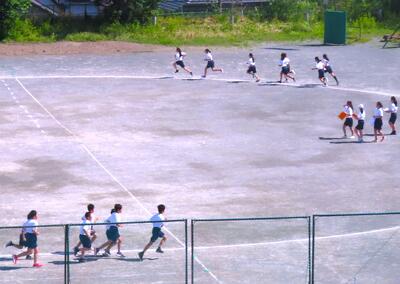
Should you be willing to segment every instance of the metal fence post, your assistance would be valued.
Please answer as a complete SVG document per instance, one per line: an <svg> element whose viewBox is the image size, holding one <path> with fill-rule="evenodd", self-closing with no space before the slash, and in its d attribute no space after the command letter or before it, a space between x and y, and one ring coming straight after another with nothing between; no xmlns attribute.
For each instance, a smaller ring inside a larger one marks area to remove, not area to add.
<svg viewBox="0 0 400 284"><path fill-rule="evenodd" d="M188 222L186 218L185 221L185 283L188 284Z"/></svg>
<svg viewBox="0 0 400 284"><path fill-rule="evenodd" d="M311 284L314 284L315 274L315 239L316 221L316 217L314 214L312 217L312 250L311 267Z"/></svg>
<svg viewBox="0 0 400 284"><path fill-rule="evenodd" d="M193 220L191 220L191 283L193 284L194 282L194 225L195 221Z"/></svg>
<svg viewBox="0 0 400 284"><path fill-rule="evenodd" d="M312 284L311 277L312 272L311 255L311 238L312 240L311 233L311 218L309 215L307 219L308 223L308 279L309 279L308 283L311 284Z"/></svg>
<svg viewBox="0 0 400 284"><path fill-rule="evenodd" d="M66 283L69 284L70 282L70 263L69 246L70 242L69 241L69 236L70 226L67 224L65 229L66 233L66 245L65 249L66 261Z"/></svg>

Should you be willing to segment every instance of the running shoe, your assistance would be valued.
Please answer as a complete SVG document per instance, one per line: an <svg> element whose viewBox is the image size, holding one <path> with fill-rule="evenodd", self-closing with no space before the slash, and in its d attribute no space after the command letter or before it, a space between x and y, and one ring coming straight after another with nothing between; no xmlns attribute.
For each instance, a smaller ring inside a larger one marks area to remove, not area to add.
<svg viewBox="0 0 400 284"><path fill-rule="evenodd" d="M393 131L389 134L392 135L396 135L397 134L396 131Z"/></svg>
<svg viewBox="0 0 400 284"><path fill-rule="evenodd" d="M117 255L124 258L126 256L121 252L117 252Z"/></svg>
<svg viewBox="0 0 400 284"><path fill-rule="evenodd" d="M6 243L5 247L7 247L5 248L9 247L13 245L13 242L12 241L8 241L10 242Z"/></svg>
<svg viewBox="0 0 400 284"><path fill-rule="evenodd" d="M156 251L158 253L164 253L164 251L160 248L162 247L158 247Z"/></svg>
<svg viewBox="0 0 400 284"><path fill-rule="evenodd" d="M16 255L12 255L12 260L14 264L17 264L18 258Z"/></svg>
<svg viewBox="0 0 400 284"><path fill-rule="evenodd" d="M97 255L99 253L100 249L98 248L94 248L94 255Z"/></svg>
<svg viewBox="0 0 400 284"><path fill-rule="evenodd" d="M31 260L32 258L32 256L31 255L27 255L26 258L26 260Z"/></svg>
<svg viewBox="0 0 400 284"><path fill-rule="evenodd" d="M356 137L353 135L349 137L351 138L349 139L354 139Z"/></svg>
<svg viewBox="0 0 400 284"><path fill-rule="evenodd" d="M36 263L32 265L34 266L32 267L39 268L43 266L43 264L37 263Z"/></svg>
<svg viewBox="0 0 400 284"><path fill-rule="evenodd" d="M193 72L190 72L190 75L193 76Z"/></svg>
<svg viewBox="0 0 400 284"><path fill-rule="evenodd" d="M180 70L176 70L175 73L178 73L179 71Z"/></svg>
<svg viewBox="0 0 400 284"><path fill-rule="evenodd" d="M76 255L77 257L78 251L79 253L79 248L78 247L74 247L73 252L75 257Z"/></svg>
<svg viewBox="0 0 400 284"><path fill-rule="evenodd" d="M144 252L139 252L138 255L141 262L143 260Z"/></svg>
<svg viewBox="0 0 400 284"><path fill-rule="evenodd" d="M103 254L103 256L109 257L110 255L111 257L111 252L109 250L105 250Z"/></svg>

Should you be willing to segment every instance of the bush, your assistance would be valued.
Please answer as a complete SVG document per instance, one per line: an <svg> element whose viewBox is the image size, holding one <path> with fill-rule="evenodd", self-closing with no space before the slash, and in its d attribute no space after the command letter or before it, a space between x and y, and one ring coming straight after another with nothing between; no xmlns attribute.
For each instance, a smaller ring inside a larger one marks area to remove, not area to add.
<svg viewBox="0 0 400 284"><path fill-rule="evenodd" d="M13 26L8 30L7 41L26 42L50 42L55 40L55 36L43 36L39 28L32 24L31 20L25 19L16 19Z"/></svg>
<svg viewBox="0 0 400 284"><path fill-rule="evenodd" d="M15 25L18 20L25 16L29 9L31 4L30 0L1 0L0 3L0 40L6 38L9 33L11 28Z"/></svg>
<svg viewBox="0 0 400 284"><path fill-rule="evenodd" d="M113 0L110 5L104 7L104 12L105 18L110 22L133 23L146 23L152 15L152 13L156 11L158 6L159 0ZM97 3L101 5L102 0L97 0Z"/></svg>

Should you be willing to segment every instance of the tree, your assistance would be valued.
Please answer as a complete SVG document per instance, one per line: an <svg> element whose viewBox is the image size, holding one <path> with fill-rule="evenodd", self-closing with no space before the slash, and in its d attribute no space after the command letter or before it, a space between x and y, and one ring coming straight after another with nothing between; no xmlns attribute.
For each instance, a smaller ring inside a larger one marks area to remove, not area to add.
<svg viewBox="0 0 400 284"><path fill-rule="evenodd" d="M26 15L31 5L30 0L1 0L0 3L0 40L3 40L7 35L10 29L17 20Z"/></svg>
<svg viewBox="0 0 400 284"><path fill-rule="evenodd" d="M98 0L98 4L103 5L104 7L104 15L106 19L112 22L129 23L145 23L151 16L153 11L158 8L158 4L160 0L114 0L110 1Z"/></svg>

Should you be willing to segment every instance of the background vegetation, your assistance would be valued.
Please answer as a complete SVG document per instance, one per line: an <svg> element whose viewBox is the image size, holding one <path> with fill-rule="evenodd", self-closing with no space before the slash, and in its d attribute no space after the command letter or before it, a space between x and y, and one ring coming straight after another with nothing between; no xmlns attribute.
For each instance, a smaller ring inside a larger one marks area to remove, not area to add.
<svg viewBox="0 0 400 284"><path fill-rule="evenodd" d="M28 42L50 42L60 40L85 41L118 40L169 45L243 45L253 42L277 40L284 41L319 39L323 38L323 12L327 9L346 10L348 17L348 28L349 42L368 40L372 37L390 33L400 21L400 1L392 0L331 0L328 5L323 5L319 0L270 0L260 7L243 9L239 6L233 7L220 13L217 6L214 13L166 15L156 9L158 0L137 0L133 1L115 0L113 5L105 7L103 18L87 18L79 20L68 18L56 18L44 20L35 20L26 16L27 4L28 0L5 0L8 5L0 4L0 14L6 12L6 26L1 22L3 28L2 37L5 41ZM152 22L153 16L157 16L157 25Z"/></svg>

